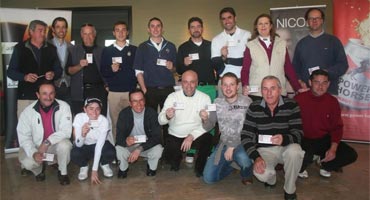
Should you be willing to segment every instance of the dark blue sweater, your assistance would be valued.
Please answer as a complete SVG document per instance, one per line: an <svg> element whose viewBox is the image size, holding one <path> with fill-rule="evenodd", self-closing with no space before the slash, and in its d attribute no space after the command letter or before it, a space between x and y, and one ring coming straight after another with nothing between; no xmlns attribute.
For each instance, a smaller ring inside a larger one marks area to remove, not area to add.
<svg viewBox="0 0 370 200"><path fill-rule="evenodd" d="M109 91L118 92L127 92L132 91L136 87L137 81L135 74L135 70L133 68L133 64L137 47L132 45L126 46L121 51L112 45L104 48L102 53L101 60L101 73L105 81L108 85ZM112 57L122 57L122 63L120 64L120 68L117 72L113 72L111 67L112 63Z"/></svg>
<svg viewBox="0 0 370 200"><path fill-rule="evenodd" d="M336 95L338 94L338 83L339 77L343 75L348 69L348 65L346 55L343 47L340 41L334 36L325 33L318 37L316 39L309 35L305 37L299 41L296 47L294 56L293 61L293 65L297 74L298 78L302 80L308 84L309 77L310 75L308 69L313 67L318 66L322 69L327 70L329 74L329 78L331 82L329 89L328 88L329 93Z"/></svg>

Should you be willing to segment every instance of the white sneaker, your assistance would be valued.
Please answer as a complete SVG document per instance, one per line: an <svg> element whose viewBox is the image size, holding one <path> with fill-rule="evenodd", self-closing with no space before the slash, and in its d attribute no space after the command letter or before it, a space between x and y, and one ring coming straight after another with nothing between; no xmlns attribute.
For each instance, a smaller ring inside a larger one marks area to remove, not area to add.
<svg viewBox="0 0 370 200"><path fill-rule="evenodd" d="M328 178L331 177L331 172L327 171L323 169L320 169L320 172L319 172L321 176Z"/></svg>
<svg viewBox="0 0 370 200"><path fill-rule="evenodd" d="M308 173L305 169L303 172L298 174L298 177L303 178L308 178L309 176L308 177Z"/></svg>
<svg viewBox="0 0 370 200"><path fill-rule="evenodd" d="M82 167L81 166L80 171L78 175L78 179L81 181L82 181L88 178L88 174L89 168L88 166L84 166L86 167Z"/></svg>
<svg viewBox="0 0 370 200"><path fill-rule="evenodd" d="M186 156L185 161L186 163L191 164L194 162L194 157L192 156Z"/></svg>
<svg viewBox="0 0 370 200"><path fill-rule="evenodd" d="M101 165L101 167L103 171L104 176L107 177L113 177L113 172L110 167L109 164L104 164L106 165Z"/></svg>

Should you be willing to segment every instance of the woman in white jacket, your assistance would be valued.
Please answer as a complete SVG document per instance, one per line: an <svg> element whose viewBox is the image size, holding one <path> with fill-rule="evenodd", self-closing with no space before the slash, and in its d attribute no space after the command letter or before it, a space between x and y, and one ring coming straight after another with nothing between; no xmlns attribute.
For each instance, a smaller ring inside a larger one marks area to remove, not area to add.
<svg viewBox="0 0 370 200"><path fill-rule="evenodd" d="M84 112L76 115L73 124L75 140L74 146L71 153L71 160L80 167L80 172L77 178L81 181L87 179L89 170L88 163L90 159L94 158L94 160L91 175L91 183L101 184L98 175L99 162L105 177L112 177L113 173L109 165L114 159L116 154L114 146L107 140L107 135L109 130L108 125L108 121L101 113L102 102L96 98L86 98L84 105Z"/></svg>

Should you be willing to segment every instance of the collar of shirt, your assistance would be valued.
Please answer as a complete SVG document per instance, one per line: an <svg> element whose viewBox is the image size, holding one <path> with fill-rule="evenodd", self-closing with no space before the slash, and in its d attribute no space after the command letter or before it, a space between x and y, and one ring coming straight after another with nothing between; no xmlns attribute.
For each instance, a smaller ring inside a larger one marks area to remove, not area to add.
<svg viewBox="0 0 370 200"><path fill-rule="evenodd" d="M58 40L55 36L53 39L54 44L60 46L65 46L66 44L65 40L63 40L60 44L59 40L59 38Z"/></svg>
<svg viewBox="0 0 370 200"><path fill-rule="evenodd" d="M150 38L150 41L157 50L160 51L162 47L163 42L164 40L162 36L161 40L162 41L158 44L151 39L153 38Z"/></svg>
<svg viewBox="0 0 370 200"><path fill-rule="evenodd" d="M309 32L309 35L314 38L317 38L324 34L324 30L322 30L322 32L320 34L316 35L315 36L310 33L312 32Z"/></svg>
<svg viewBox="0 0 370 200"><path fill-rule="evenodd" d="M271 43L270 37L266 38L264 38L261 36L259 36L259 39L263 42L265 43L266 47L269 47Z"/></svg>
<svg viewBox="0 0 370 200"><path fill-rule="evenodd" d="M119 50L120 51L121 51L127 46L129 46L129 44L127 41L123 47L121 47L119 46L116 41L113 43L113 46Z"/></svg>
<svg viewBox="0 0 370 200"><path fill-rule="evenodd" d="M280 95L279 100L277 107L279 107L284 104L284 101L282 95L281 97ZM266 108L267 107L266 102L263 98L260 104L260 106L263 106L261 107Z"/></svg>
<svg viewBox="0 0 370 200"><path fill-rule="evenodd" d="M231 36L229 33L228 34L224 28L224 31L223 31L225 35L230 37L234 37L234 36L239 34L240 30L238 26L237 25L235 31Z"/></svg>

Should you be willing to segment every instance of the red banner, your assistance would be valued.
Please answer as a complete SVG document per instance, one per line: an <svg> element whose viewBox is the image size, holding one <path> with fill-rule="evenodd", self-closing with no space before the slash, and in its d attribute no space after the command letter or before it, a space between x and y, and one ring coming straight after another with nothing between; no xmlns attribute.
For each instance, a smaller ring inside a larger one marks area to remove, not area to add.
<svg viewBox="0 0 370 200"><path fill-rule="evenodd" d="M341 41L344 45L349 65L348 71L340 78L338 99L342 108L342 118L344 122L344 139L363 141L370 142L370 10L370 4L369 0L333 0L333 5L334 33Z"/></svg>

